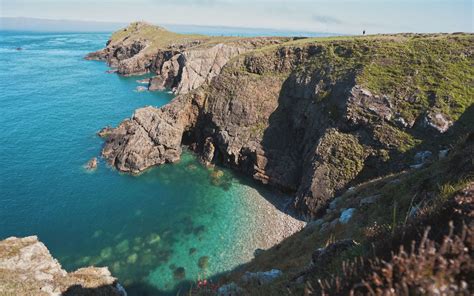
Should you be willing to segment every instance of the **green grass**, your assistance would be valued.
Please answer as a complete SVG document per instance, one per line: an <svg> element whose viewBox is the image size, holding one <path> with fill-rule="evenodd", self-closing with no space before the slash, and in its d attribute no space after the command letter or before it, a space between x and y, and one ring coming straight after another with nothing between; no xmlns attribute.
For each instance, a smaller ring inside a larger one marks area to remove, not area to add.
<svg viewBox="0 0 474 296"><path fill-rule="evenodd" d="M151 44L147 50L148 51L152 51L158 49L166 49L170 46L184 44L196 41L200 42L200 47L204 44L209 45L232 40L236 38L232 37L212 37L204 35L194 34L180 34L169 31L164 28L157 26L141 22L135 22L126 27L113 33L110 39L112 43L123 42L127 40L146 40Z"/></svg>
<svg viewBox="0 0 474 296"><path fill-rule="evenodd" d="M436 213L442 210L448 200L458 191L474 180L473 168L474 162L474 156L469 153L473 149L472 135L470 140L463 140L456 147L449 157L434 163L420 170L409 171L387 176L361 184L354 189L342 195L337 207L355 207L356 211L350 223L344 225L338 224L334 229L324 232L320 232L320 227L307 228L295 234L278 245L263 253L241 269L226 277L226 281L237 281L241 275L240 270L260 271L275 268L283 270L285 277L268 286L254 287L248 287L249 291L256 289L263 295L269 295L274 291L286 287L289 280L308 265L312 252L319 247L324 247L328 240L333 241L350 238L360 243L357 247L347 250L331 262L324 270L324 274L336 275L343 273L342 262L360 257L372 256L372 239L383 233L385 237L401 232L409 219L409 214L411 209L415 207L420 215L436 217ZM360 207L359 202L361 198L380 194L380 199L368 206ZM291 287L292 292L296 294L302 289L304 285ZM335 217L329 214L322 218L326 221L330 221ZM317 274L312 280L316 281L323 274ZM329 215L333 218L326 219Z"/></svg>

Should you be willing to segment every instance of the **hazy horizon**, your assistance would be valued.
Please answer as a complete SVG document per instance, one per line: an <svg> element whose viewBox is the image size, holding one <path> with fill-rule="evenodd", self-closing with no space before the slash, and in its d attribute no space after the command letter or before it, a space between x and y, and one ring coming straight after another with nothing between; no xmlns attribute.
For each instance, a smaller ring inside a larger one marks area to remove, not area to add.
<svg viewBox="0 0 474 296"><path fill-rule="evenodd" d="M124 24L140 20L156 24L172 26L179 25L217 27L258 28L286 31L339 33L344 34L359 34L365 29L369 34L376 33L417 32L423 33L434 32L473 32L473 3L469 0L414 0L410 1L374 0L299 0L295 1L245 0L179 0L175 1L147 0L132 1L128 0L104 0L99 2L71 0L0 0L0 17L33 18L67 21L118 23Z"/></svg>
<svg viewBox="0 0 474 296"><path fill-rule="evenodd" d="M131 24L128 22L84 21L78 20L56 19L31 18L27 17L0 17L0 30L9 31L22 31L45 32L109 32L117 30ZM228 33L236 35L243 33L247 35L253 33L256 35L272 35L271 32L281 36L283 33L309 36L332 35L342 35L341 33L335 32L316 32L300 30L289 30L266 28L227 26L212 26L188 24L172 24L156 23L145 21L146 22L163 27L171 31L182 33L203 33L213 35L219 35Z"/></svg>

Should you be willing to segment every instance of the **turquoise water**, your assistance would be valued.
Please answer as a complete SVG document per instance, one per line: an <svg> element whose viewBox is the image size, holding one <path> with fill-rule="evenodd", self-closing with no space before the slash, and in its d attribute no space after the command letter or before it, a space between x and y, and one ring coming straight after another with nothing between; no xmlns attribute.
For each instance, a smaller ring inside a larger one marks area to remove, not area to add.
<svg viewBox="0 0 474 296"><path fill-rule="evenodd" d="M214 275L246 261L253 250L247 242L254 221L251 206L264 190L256 190L226 170L207 169L200 165L190 153L185 153L180 163L152 169L139 176L121 174L109 167L101 159L97 171L89 172L82 167L88 160L100 154L102 140L95 133L106 125L114 126L133 113L136 108L147 105L160 106L170 101L172 95L162 92L135 92L138 77L125 78L105 73L107 66L103 63L83 60L84 54L102 48L109 34L50 34L1 32L0 37L0 139L0 237L38 235L67 270L89 265L107 266L132 295L176 294L176 289L184 282Z"/></svg>

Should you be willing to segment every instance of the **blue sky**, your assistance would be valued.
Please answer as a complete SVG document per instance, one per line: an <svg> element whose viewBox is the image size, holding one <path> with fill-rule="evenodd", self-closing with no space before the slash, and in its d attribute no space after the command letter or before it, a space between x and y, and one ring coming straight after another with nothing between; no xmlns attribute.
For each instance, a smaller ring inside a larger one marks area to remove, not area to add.
<svg viewBox="0 0 474 296"><path fill-rule="evenodd" d="M297 0L291 1L275 0L165 0L95 0L0 0L0 17L30 17L54 19L65 19L97 21L126 22L141 20L159 24L181 24L267 28L289 30L347 33L360 33L364 28L369 33L410 32L438 32L473 31L473 0L413 0L409 1L377 0Z"/></svg>

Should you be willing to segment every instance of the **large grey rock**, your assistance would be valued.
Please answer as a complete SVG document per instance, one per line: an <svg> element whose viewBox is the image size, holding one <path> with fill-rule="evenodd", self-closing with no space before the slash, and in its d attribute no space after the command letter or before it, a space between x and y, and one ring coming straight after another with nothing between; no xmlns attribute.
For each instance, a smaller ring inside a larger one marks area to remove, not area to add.
<svg viewBox="0 0 474 296"><path fill-rule="evenodd" d="M223 67L231 58L248 50L242 47L227 45L221 43L209 48L205 48L189 49L174 55L171 59L164 61L158 75L152 78L150 84L150 90L155 90L172 89L175 94L184 94L196 89L202 85L209 82L220 73Z"/></svg>
<svg viewBox="0 0 474 296"><path fill-rule="evenodd" d="M343 224L347 224L352 218L356 210L354 208L351 208L344 210L341 214L338 220L339 222Z"/></svg>
<svg viewBox="0 0 474 296"><path fill-rule="evenodd" d="M348 99L348 104L349 106L347 114L347 118L354 124L367 124L370 120L374 120L367 114L372 114L379 120L384 120L389 121L393 118L392 108L390 100L387 96L382 96L374 95L369 91L357 85L351 89L350 95Z"/></svg>
<svg viewBox="0 0 474 296"><path fill-rule="evenodd" d="M426 116L424 120L424 125L426 126L434 129L440 133L445 133L453 124L453 122L447 119L445 115L441 113L437 113L431 112L426 115Z"/></svg>
<svg viewBox="0 0 474 296"><path fill-rule="evenodd" d="M250 282L254 281L261 285L269 283L273 281L283 275L283 271L276 269L271 269L270 271L260 272L249 272L247 271L242 277L242 281L246 282Z"/></svg>
<svg viewBox="0 0 474 296"><path fill-rule="evenodd" d="M172 102L161 108L147 107L136 110L132 118L124 121L116 129L109 129L105 132L106 136L106 142L102 152L103 157L112 165L121 171L138 173L152 166L167 163L177 162L180 158L181 152L181 143L184 131L192 124L193 124L198 113L196 106L192 103L199 95L193 96L183 96L175 98Z"/></svg>

